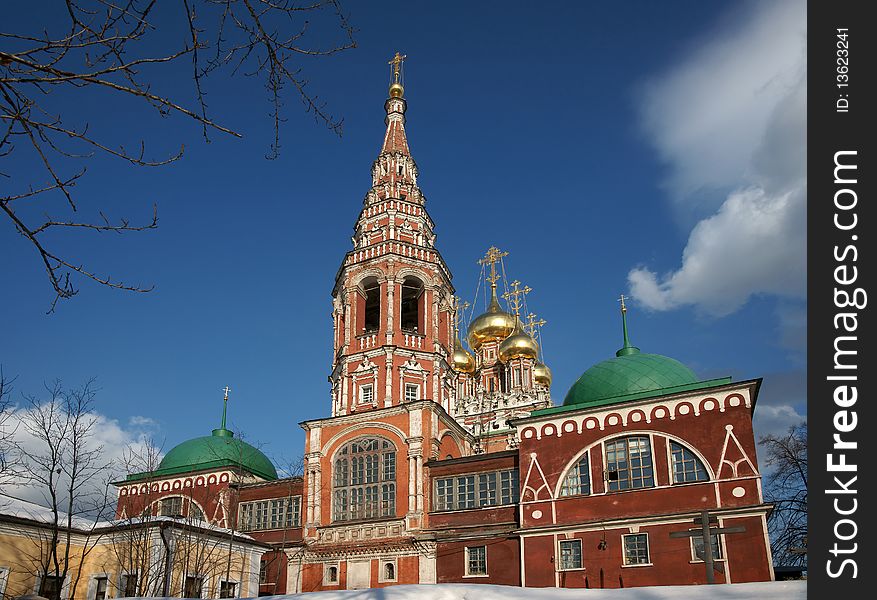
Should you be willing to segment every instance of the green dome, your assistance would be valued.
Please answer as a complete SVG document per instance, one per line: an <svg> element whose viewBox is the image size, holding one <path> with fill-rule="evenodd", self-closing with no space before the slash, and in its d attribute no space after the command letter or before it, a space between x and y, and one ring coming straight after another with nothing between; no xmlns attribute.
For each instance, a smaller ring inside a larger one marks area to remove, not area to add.
<svg viewBox="0 0 877 600"><path fill-rule="evenodd" d="M234 438L232 432L223 428L214 430L211 436L198 437L184 442L171 449L162 460L156 473L168 471L175 472L191 471L225 465L241 466L248 471L265 479L272 480L277 479L277 472L270 460L258 449L241 440Z"/></svg>
<svg viewBox="0 0 877 600"><path fill-rule="evenodd" d="M640 353L637 348L631 348L625 354L621 349L616 357L597 364L585 371L571 387L564 400L563 405L583 405L621 396L643 392L649 392L697 382L696 376L688 367L676 360L662 355Z"/></svg>

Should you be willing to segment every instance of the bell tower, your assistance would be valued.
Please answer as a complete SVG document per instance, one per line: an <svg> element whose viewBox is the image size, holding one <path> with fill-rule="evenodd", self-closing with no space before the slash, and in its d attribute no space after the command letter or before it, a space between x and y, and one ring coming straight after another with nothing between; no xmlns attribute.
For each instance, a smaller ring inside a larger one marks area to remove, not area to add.
<svg viewBox="0 0 877 600"><path fill-rule="evenodd" d="M449 410L451 391L447 385L448 358L453 351L453 289L450 272L435 246L434 223L425 209L426 199L417 184L418 169L410 151L405 130L407 105L402 79L405 56L397 53L390 62L391 80L388 99L384 102L386 131L381 149L372 166L372 184L363 201L363 206L354 226L353 247L344 257L332 290L334 331L333 366L330 377L333 417L389 407L416 400L431 399Z"/></svg>

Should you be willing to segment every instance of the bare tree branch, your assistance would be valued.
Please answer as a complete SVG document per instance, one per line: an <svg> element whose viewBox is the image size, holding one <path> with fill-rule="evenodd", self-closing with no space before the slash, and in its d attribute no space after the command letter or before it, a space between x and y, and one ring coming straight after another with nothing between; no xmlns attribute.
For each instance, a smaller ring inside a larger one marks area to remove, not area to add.
<svg viewBox="0 0 877 600"><path fill-rule="evenodd" d="M772 503L774 507L768 519L768 526L771 537L771 546L775 563L779 565L794 566L807 566L807 423L789 428L787 435L780 437L773 435L763 436L758 443L766 449L766 458L764 462L768 472L765 490L765 500Z"/></svg>
<svg viewBox="0 0 877 600"><path fill-rule="evenodd" d="M123 233L148 231L158 226L155 211L151 223L132 225L128 218L110 219L100 210L98 219L50 218L35 224L31 212L11 206L50 201L59 194L72 214L80 211L74 185L87 173L83 162L102 154L139 167L161 167L181 159L185 148L161 158L148 158L143 138L133 151L90 130L84 112L88 102L78 103L79 94L94 90L106 91L108 101L126 100L155 111L161 116L181 116L198 123L207 142L212 131L241 138L241 134L210 115L206 85L208 76L227 67L230 76L239 72L262 80L270 105L274 130L267 157L275 158L279 152L285 87L289 87L315 119L340 136L343 123L329 113L324 102L308 91L301 61L314 57L328 56L355 47L354 31L337 0L317 0L303 6L289 0L180 0L180 4L161 3L161 14L157 0L64 0L63 13L66 23L63 32L0 31L0 159L19 161L12 168L0 161L0 176L11 185L0 191L0 209L40 258L55 296L48 312L53 312L59 300L72 298L78 291L70 276L113 288L138 292L151 291L152 286L133 285L105 276L52 248L40 236L52 228ZM186 59L191 60L191 94L179 90L159 91L165 74ZM335 41L313 44L307 40L310 19L321 17L335 23ZM163 44L155 35L174 17L182 20L186 36ZM126 123L118 130L139 136Z"/></svg>

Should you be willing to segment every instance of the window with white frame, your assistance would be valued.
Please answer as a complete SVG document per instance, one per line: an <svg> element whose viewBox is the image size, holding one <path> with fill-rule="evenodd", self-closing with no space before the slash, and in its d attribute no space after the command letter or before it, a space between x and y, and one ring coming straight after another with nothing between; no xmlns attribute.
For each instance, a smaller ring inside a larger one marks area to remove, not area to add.
<svg viewBox="0 0 877 600"><path fill-rule="evenodd" d="M238 594L237 593L238 586L237 582L222 580L220 580L219 591L219 598L236 598Z"/></svg>
<svg viewBox="0 0 877 600"><path fill-rule="evenodd" d="M381 566L379 576L379 582L393 582L397 580L397 565L395 560L386 560L381 563Z"/></svg>
<svg viewBox="0 0 877 600"><path fill-rule="evenodd" d="M703 561L705 556L703 540L702 536L695 536L691 538L692 559L695 561ZM712 552L712 559L717 560L723 558L718 534L710 534L710 544ZM692 531L700 531L699 527L698 529L692 529Z"/></svg>
<svg viewBox="0 0 877 600"><path fill-rule="evenodd" d="M0 598L4 598L7 584L8 583L9 569L8 567L0 567Z"/></svg>
<svg viewBox="0 0 877 600"><path fill-rule="evenodd" d="M187 575L185 578L182 591L183 595L182 598L201 598L203 590L204 578L200 576Z"/></svg>
<svg viewBox="0 0 877 600"><path fill-rule="evenodd" d="M559 566L560 570L582 569L582 543L581 539L572 539L570 540L561 540L559 543L559 551L560 557Z"/></svg>
<svg viewBox="0 0 877 600"><path fill-rule="evenodd" d="M560 492L560 496L588 495L591 491L590 480L589 453L587 451L569 471L564 479Z"/></svg>
<svg viewBox="0 0 877 600"><path fill-rule="evenodd" d="M624 562L625 565L633 565L650 564L648 541L648 535L643 532L638 534L630 534L622 536L623 540Z"/></svg>
<svg viewBox="0 0 877 600"><path fill-rule="evenodd" d="M438 511L455 510L462 510L490 506L514 504L518 499L518 473L515 469L435 479L434 487L434 510Z"/></svg>
<svg viewBox="0 0 877 600"><path fill-rule="evenodd" d="M372 384L367 384L359 386L360 391L359 404L370 404L374 402L374 389Z"/></svg>
<svg viewBox="0 0 877 600"><path fill-rule="evenodd" d="M105 600L107 597L108 583L108 579L106 576L94 577L94 584L93 593L90 600Z"/></svg>
<svg viewBox="0 0 877 600"><path fill-rule="evenodd" d="M654 486L654 479L650 441L648 436L631 436L610 441L605 443L608 487L610 491L645 488Z"/></svg>
<svg viewBox="0 0 877 600"><path fill-rule="evenodd" d="M242 532L275 529L283 529L301 526L301 496L289 496L291 497L247 502L239 504L239 514L238 529Z"/></svg>
<svg viewBox="0 0 877 600"><path fill-rule="evenodd" d="M338 564L332 564L330 565L325 565L324 578L324 583L329 584L337 584L339 580L338 579Z"/></svg>
<svg viewBox="0 0 877 600"><path fill-rule="evenodd" d="M120 578L119 595L122 597L134 597L138 596L138 585L139 575L135 572L121 574Z"/></svg>
<svg viewBox="0 0 877 600"><path fill-rule="evenodd" d="M163 498L160 502L160 515L168 517L177 517L183 515L182 508L182 504L183 498L179 496Z"/></svg>
<svg viewBox="0 0 877 600"><path fill-rule="evenodd" d="M675 441L671 441L670 444L672 461L673 479L674 483L685 483L697 481L705 481L709 480L709 476L704 465L696 455L690 449Z"/></svg>
<svg viewBox="0 0 877 600"><path fill-rule="evenodd" d="M420 391L420 387L418 384L414 384L406 383L405 386L405 391L404 396L406 402L411 402L419 400Z"/></svg>
<svg viewBox="0 0 877 600"><path fill-rule="evenodd" d="M466 547L466 551L465 555L466 561L466 576L480 576L487 575L487 557L486 546L476 546Z"/></svg>
<svg viewBox="0 0 877 600"><path fill-rule="evenodd" d="M60 600L64 582L64 577L56 576L51 574L47 574L42 577L39 588L39 595L50 600Z"/></svg>
<svg viewBox="0 0 877 600"><path fill-rule="evenodd" d="M333 521L355 520L369 518L395 516L395 507L396 447L387 440L380 438L366 438L351 442L342 447L336 455L333 477Z"/></svg>

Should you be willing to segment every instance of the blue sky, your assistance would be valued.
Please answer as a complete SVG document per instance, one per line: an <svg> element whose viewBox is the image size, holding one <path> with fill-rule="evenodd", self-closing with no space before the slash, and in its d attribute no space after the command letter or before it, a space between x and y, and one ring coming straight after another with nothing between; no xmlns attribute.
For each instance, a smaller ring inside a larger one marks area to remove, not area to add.
<svg viewBox="0 0 877 600"><path fill-rule="evenodd" d="M482 254L491 244L507 250L506 273L532 287L528 306L548 322L543 331L544 358L554 373L553 396L557 404L584 369L612 355L622 342L617 296L633 294L629 319L632 341L642 349L680 359L703 377L765 378L756 414L757 433L780 431L805 416L804 355L804 2L731 3L679 1L665 3L345 2L358 47L335 56L302 61L310 87L345 124L340 139L318 124L288 95L279 159L265 160L272 138L268 100L257 80L220 73L207 83L209 108L218 121L244 134L242 140L214 133L206 144L197 125L181 117L160 118L129 101L89 90L52 97L67 117L124 144L143 139L154 157L186 147L183 160L159 169L134 168L114 160L95 158L77 192L83 214L148 219L158 204L159 229L129 236L68 235L51 238L54 246L100 273L155 287L148 295L117 292L81 281L80 294L46 316L53 295L35 253L6 220L0 222L3 273L0 297L0 362L19 392L39 394L44 382L59 378L72 387L94 377L100 388L96 408L105 418L108 446L152 434L166 449L219 426L223 386L230 385L229 423L280 463L300 456L304 442L298 421L328 416L331 348L330 292L370 179L370 166L381 145L389 59L397 49L406 54L407 133L442 251L460 297L473 302ZM59 5L47 2L42 14L23 2L5 16L3 30L52 26ZM0 183L4 191L46 178L33 163L12 157L13 177ZM185 66L154 79L163 93L191 99ZM154 43L172 43L180 33L173 14L167 13ZM41 210L62 212L63 204L56 198Z"/></svg>

